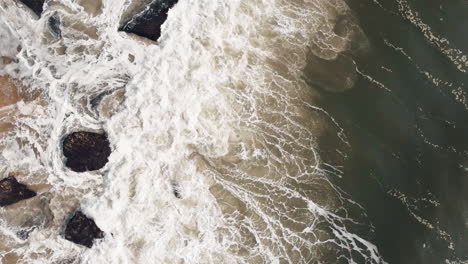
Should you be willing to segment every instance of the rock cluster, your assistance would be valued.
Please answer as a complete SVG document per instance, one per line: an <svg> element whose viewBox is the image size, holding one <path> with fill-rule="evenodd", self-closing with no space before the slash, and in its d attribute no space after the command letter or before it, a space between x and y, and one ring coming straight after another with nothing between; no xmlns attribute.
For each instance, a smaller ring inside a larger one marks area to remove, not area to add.
<svg viewBox="0 0 468 264"><path fill-rule="evenodd" d="M79 131L70 134L65 137L63 141L63 153L66 158L66 166L76 172L81 172L97 170L103 168L108 161L108 158L111 152L110 145L106 135L92 132Z"/></svg>
<svg viewBox="0 0 468 264"><path fill-rule="evenodd" d="M97 170L105 166L111 153L110 144L107 138L106 134L93 133L93 132L80 131L69 134L63 139L63 154L67 159L65 165L75 172L80 172ZM104 234L95 223L95 222L80 211L76 211L72 217L67 223L64 236L68 240L81 245L91 248L95 239L99 239L104 237Z"/></svg>
<svg viewBox="0 0 468 264"><path fill-rule="evenodd" d="M106 134L83 131L79 131L65 135L62 141L62 149L65 160L65 166L76 172L81 172L99 170L105 166L111 153L110 144ZM161 27L167 19L169 11L179 0L153 0L145 9L129 19L118 30L157 41L161 34ZM77 244L91 248L96 240L104 237L104 233L91 218L78 209L66 223L64 234L64 238ZM36 193L17 181L14 177L10 176L0 181L0 206L6 206L36 196ZM38 199L37 206L41 209L39 213L30 216L45 215L38 221L28 221L31 217L27 214L23 217L26 221L19 221L17 226L19 230L17 235L22 239L27 239L29 234L34 228L46 226L53 216L48 207L47 199ZM121 90L99 96L90 102L94 110L101 106L100 113L111 113L115 107L104 100L112 95L118 99L124 95ZM60 38L62 33L60 17L56 14L48 17L47 24L54 37ZM19 0L39 17L43 14L45 0ZM174 183L173 192L175 197L181 199L182 197L180 188ZM101 8L101 4L96 4L96 15ZM10 210L8 215L17 216L17 212ZM85 0L79 0L80 4L88 6ZM24 224L23 222L30 222L33 224Z"/></svg>
<svg viewBox="0 0 468 264"><path fill-rule="evenodd" d="M157 41L161 34L161 28L162 24L166 21L168 15L167 14L170 8L172 8L179 0L155 0L145 9L124 23L119 29L119 31L123 31L128 33L132 33L149 39L155 41Z"/></svg>
<svg viewBox="0 0 468 264"><path fill-rule="evenodd" d="M94 220L89 218L84 214L80 211L76 211L72 217L69 221L66 226L65 233L65 239L84 246L91 248L93 245L95 239L100 239L104 237L104 233L100 229L95 223Z"/></svg>
<svg viewBox="0 0 468 264"><path fill-rule="evenodd" d="M1 207L10 205L18 202L22 200L28 199L36 196L36 192L31 190L25 185L18 182L15 177L9 176L0 181L0 205Z"/></svg>

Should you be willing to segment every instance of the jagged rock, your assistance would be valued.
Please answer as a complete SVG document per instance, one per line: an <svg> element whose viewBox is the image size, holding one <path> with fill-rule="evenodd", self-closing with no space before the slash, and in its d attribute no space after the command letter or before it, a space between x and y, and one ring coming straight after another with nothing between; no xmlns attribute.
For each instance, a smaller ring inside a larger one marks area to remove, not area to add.
<svg viewBox="0 0 468 264"><path fill-rule="evenodd" d="M128 33L132 33L155 41L160 37L161 33L161 28L162 24L166 21L168 15L167 14L170 8L172 8L179 0L155 0L145 9L139 13L123 24L119 29L119 31L124 31Z"/></svg>
<svg viewBox="0 0 468 264"><path fill-rule="evenodd" d="M28 199L37 196L35 192L27 188L27 186L22 184L17 181L15 177L9 176L0 181L0 206L7 206L13 204L22 200Z"/></svg>
<svg viewBox="0 0 468 264"><path fill-rule="evenodd" d="M43 11L43 8L45 0L19 0L23 3L28 7L37 15L40 17Z"/></svg>
<svg viewBox="0 0 468 264"><path fill-rule="evenodd" d="M78 172L91 171L101 169L108 162L108 158L111 152L110 145L106 135L97 133L80 131L72 133L66 136L63 142L63 154L67 159L65 165L73 171Z"/></svg>
<svg viewBox="0 0 468 264"><path fill-rule="evenodd" d="M65 231L65 239L84 246L91 248L95 239L100 239L104 237L104 233L99 228L92 219L89 218L80 211L76 211L72 218L68 221Z"/></svg>

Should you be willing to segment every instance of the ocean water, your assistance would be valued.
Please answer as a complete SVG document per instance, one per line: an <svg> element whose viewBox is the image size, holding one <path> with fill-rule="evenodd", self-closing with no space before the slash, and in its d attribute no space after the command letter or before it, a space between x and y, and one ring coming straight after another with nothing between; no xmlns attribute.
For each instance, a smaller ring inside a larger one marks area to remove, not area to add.
<svg viewBox="0 0 468 264"><path fill-rule="evenodd" d="M467 108L466 95L468 87L468 39L465 34L468 23L468 5L466 1L349 1L349 5L358 19L371 47L368 53L353 57L359 76L353 90L337 95L330 94L322 105L341 124L349 139L352 150L345 166L345 176L340 186L366 209L368 218L372 223L374 232L369 239L376 244L382 257L389 263L466 263L468 259L468 209L467 140Z"/></svg>
<svg viewBox="0 0 468 264"><path fill-rule="evenodd" d="M0 172L4 175L12 173L38 193L37 197L0 209L0 254L3 263L344 263L462 263L467 260L465 137L466 40L462 34L466 20L466 3L462 1L447 4L399 1L381 3L376 1L310 0L180 0L170 11L157 43L116 30L125 20L148 2L134 0L72 1L48 1L40 19L18 1L0 0L0 56L5 58L0 67L0 74L13 83L18 97L2 105L2 122L10 124L1 134ZM106 166L99 171L75 173L65 167L60 143L64 135L79 130L106 132L111 143L112 153ZM76 245L63 238L64 224L78 207L106 233L91 249ZM440 16L448 22L443 23L434 16Z"/></svg>

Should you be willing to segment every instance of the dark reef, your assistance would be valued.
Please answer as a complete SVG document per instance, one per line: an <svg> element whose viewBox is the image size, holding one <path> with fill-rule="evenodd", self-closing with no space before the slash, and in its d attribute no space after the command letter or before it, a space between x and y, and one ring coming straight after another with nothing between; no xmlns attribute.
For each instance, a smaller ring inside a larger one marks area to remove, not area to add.
<svg viewBox="0 0 468 264"><path fill-rule="evenodd" d="M172 8L179 0L157 0L152 2L149 6L142 11L131 18L122 25L119 29L119 31L123 31L128 33L132 33L149 39L155 41L157 41L161 34L161 26L166 20L168 16L167 14L170 8Z"/></svg>
<svg viewBox="0 0 468 264"><path fill-rule="evenodd" d="M104 237L104 233L100 229L95 223L94 220L89 218L80 211L76 211L72 218L68 221L65 231L65 239L75 243L81 245L91 248L93 245L95 239L100 239Z"/></svg>
<svg viewBox="0 0 468 264"><path fill-rule="evenodd" d="M43 8L45 0L20 0L20 1L33 11L36 15L40 17L43 11Z"/></svg>
<svg viewBox="0 0 468 264"><path fill-rule="evenodd" d="M72 133L66 136L63 142L63 155L67 158L65 166L76 172L81 172L97 170L103 168L108 161L108 158L111 152L110 144L107 138L106 134L99 134L97 133L80 131Z"/></svg>
<svg viewBox="0 0 468 264"><path fill-rule="evenodd" d="M0 207L7 206L18 202L22 200L28 199L37 196L35 192L27 188L27 186L22 184L17 181L15 177L9 176L0 181Z"/></svg>

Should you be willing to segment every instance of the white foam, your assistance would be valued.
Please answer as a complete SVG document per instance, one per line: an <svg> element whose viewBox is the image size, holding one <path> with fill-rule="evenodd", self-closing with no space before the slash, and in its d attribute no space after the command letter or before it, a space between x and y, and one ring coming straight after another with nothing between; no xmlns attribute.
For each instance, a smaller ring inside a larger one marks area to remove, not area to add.
<svg viewBox="0 0 468 264"><path fill-rule="evenodd" d="M12 5L3 8L0 15L11 24L25 49L19 56L18 77L31 77L28 84L44 91L50 100L47 109L31 121L39 135L49 135L42 139L41 163L55 192L77 201L85 213L93 218L107 236L91 249L83 249L63 239L59 234L60 224L72 206L61 207L59 197L52 205L57 226L49 230L34 232L27 246L16 251L30 259L31 263L43 263L77 257L83 263L278 263L285 260L291 263L309 263L315 260L324 246L351 244L344 252L356 251L373 264L381 261L375 246L342 227L334 226L335 233L319 229L318 223L331 224L341 220L344 227L354 222L331 213L350 203L331 182L326 172L334 166L328 163L325 170L316 149L316 139L325 129L328 113L310 108L316 95L301 79L309 50L321 58L332 59L339 53L349 49L348 41L351 36L338 36L333 31L334 17L350 12L342 1L323 2L317 1L294 2L277 0L243 1L181 0L170 12L157 45L145 43L117 30L121 16L129 1L103 0L102 14L90 19L76 3L69 1L55 7L61 16L78 19L97 28L99 39L86 38L70 28L62 28L62 41L45 36L47 17L53 12L47 9L39 21L31 19L30 14ZM113 148L109 163L100 172L74 173L64 167L60 141L65 133L83 128L90 130L104 129L108 134ZM125 101L120 112L106 120L89 114L87 108L80 103L91 95L123 86L126 92ZM179 187L182 199L173 196L173 183ZM58 55L55 50L64 46L68 49L66 55ZM89 52L71 52L78 45ZM128 60L129 53L135 57L134 64Z"/></svg>

